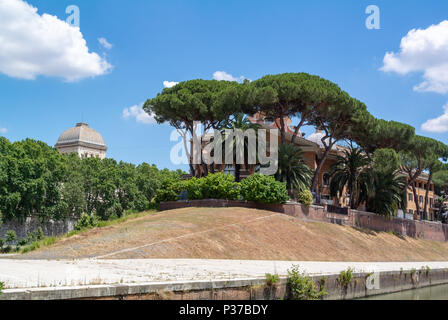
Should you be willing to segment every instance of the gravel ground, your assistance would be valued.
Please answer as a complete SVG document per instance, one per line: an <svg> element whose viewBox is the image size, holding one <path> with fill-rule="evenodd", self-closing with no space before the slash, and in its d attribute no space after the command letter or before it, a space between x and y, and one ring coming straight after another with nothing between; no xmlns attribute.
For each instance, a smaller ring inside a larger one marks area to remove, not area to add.
<svg viewBox="0 0 448 320"><path fill-rule="evenodd" d="M122 260L99 260L89 259L68 261L26 260L2 259L0 263L0 282L4 282L7 288L64 287L62 286L155 282L197 280L213 280L259 278L264 278L266 273L287 275L287 270L294 265L299 265L301 269L310 274L336 274L351 267L357 272L393 271L417 269L428 266L432 269L443 268L448 268L448 262L312 262L228 260L184 259L144 259Z"/></svg>

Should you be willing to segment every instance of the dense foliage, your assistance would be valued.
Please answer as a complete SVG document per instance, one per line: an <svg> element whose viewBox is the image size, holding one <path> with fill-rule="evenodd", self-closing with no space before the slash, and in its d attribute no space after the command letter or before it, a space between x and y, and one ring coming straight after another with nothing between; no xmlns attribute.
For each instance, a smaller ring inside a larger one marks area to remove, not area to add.
<svg viewBox="0 0 448 320"><path fill-rule="evenodd" d="M36 216L42 219L63 219L69 217L79 217L84 213L90 215L94 214L101 219L105 220L111 217L119 217L126 211L142 211L150 208L156 193L166 181L180 181L181 171L158 170L155 166L144 163L138 166L110 159L86 158L81 159L75 154L68 156L59 154L56 150L41 142L28 139L24 141L11 143L6 139L0 137L0 211L2 220L7 221L15 218L22 221L31 216Z"/></svg>
<svg viewBox="0 0 448 320"><path fill-rule="evenodd" d="M313 196L310 190L302 190L304 191L299 191L297 195L297 201L306 206L309 206L313 204Z"/></svg>
<svg viewBox="0 0 448 320"><path fill-rule="evenodd" d="M280 144L278 152L278 170L275 177L278 181L286 182L287 190L291 192L296 189L299 192L310 189L313 175L312 171L303 159L303 152L301 148L295 145L289 144Z"/></svg>
<svg viewBox="0 0 448 320"><path fill-rule="evenodd" d="M286 188L286 184L282 182L277 181L271 176L267 176L259 174L254 174L245 179L241 183L241 194L244 199L248 201L260 202L265 203L271 204L276 203L284 203L289 200L289 196Z"/></svg>

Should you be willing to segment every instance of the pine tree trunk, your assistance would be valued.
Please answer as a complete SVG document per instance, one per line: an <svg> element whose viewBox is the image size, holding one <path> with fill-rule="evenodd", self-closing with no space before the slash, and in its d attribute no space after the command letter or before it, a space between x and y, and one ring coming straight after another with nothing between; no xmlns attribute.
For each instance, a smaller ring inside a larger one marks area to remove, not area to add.
<svg viewBox="0 0 448 320"><path fill-rule="evenodd" d="M414 219L420 217L420 211L419 200L416 189L415 184L412 184L412 192L413 190L414 199L416 207L416 213L414 215Z"/></svg>
<svg viewBox="0 0 448 320"><path fill-rule="evenodd" d="M423 211L426 217L428 217L428 209L427 211L429 193L430 185L432 180L432 176L433 174L431 170L429 176L428 181L426 187L425 198L424 207Z"/></svg>
<svg viewBox="0 0 448 320"><path fill-rule="evenodd" d="M325 151L321 159L319 159L319 161L313 177L311 189L313 191L317 194L318 190L317 191L319 176L320 172L326 159L327 158L332 146L331 144Z"/></svg>

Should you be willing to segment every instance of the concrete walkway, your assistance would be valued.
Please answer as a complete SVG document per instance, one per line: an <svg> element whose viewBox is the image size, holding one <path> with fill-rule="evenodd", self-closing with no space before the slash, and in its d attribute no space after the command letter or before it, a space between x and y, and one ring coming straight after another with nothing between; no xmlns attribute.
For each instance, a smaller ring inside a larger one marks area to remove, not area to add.
<svg viewBox="0 0 448 320"><path fill-rule="evenodd" d="M432 269L441 269L448 268L448 262L379 262L375 263L349 262L300 262L278 261L249 261L227 260L194 260L178 259L156 260L151 259L135 260L89 260L67 261L51 261L35 260L31 261L7 259L0 259L0 282L4 282L7 289L19 288L58 287L124 283L129 284L201 280L229 280L255 278L264 278L266 273L277 274L284 276L293 265L299 265L301 269L312 275L320 275L337 274L351 266L357 272L369 272L411 270L428 266Z"/></svg>

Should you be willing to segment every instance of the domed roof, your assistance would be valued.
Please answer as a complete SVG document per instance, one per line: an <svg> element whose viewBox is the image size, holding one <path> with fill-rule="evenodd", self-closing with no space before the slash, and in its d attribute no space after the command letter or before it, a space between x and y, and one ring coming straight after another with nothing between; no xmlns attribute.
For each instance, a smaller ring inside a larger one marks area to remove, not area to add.
<svg viewBox="0 0 448 320"><path fill-rule="evenodd" d="M106 145L102 135L95 130L89 127L88 124L82 123L78 123L76 126L67 130L61 134L56 144L56 147L65 145L82 144L82 143L99 147L106 148Z"/></svg>

